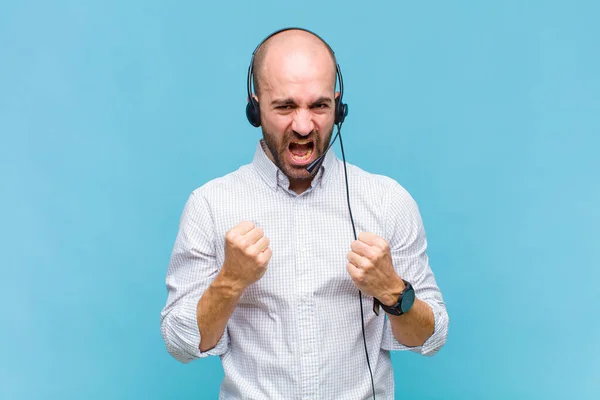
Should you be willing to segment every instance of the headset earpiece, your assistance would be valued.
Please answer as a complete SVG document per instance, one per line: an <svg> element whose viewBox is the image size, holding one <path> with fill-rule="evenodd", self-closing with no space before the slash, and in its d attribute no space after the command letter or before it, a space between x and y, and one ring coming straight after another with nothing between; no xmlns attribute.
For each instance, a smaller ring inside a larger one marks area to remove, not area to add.
<svg viewBox="0 0 600 400"><path fill-rule="evenodd" d="M341 102L341 96L337 96L339 97L335 99L335 124L339 124L343 123L348 113L348 108L347 104Z"/></svg>
<svg viewBox="0 0 600 400"><path fill-rule="evenodd" d="M247 118L251 125L255 127L259 127L261 123L260 118L260 110L259 103L251 96L248 101L246 108L246 114Z"/></svg>

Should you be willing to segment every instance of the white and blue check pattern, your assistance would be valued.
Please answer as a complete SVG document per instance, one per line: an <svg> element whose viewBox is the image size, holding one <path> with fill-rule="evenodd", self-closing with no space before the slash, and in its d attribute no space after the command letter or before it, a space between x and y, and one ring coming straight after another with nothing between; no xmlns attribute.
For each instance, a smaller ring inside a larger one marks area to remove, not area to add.
<svg viewBox="0 0 600 400"><path fill-rule="evenodd" d="M290 190L288 179L266 156L260 142L252 162L223 177L210 181L191 194L183 212L166 279L168 294L167 303L161 314L161 329L169 354L184 363L210 355L220 355L225 375L221 387L220 399L365 399L373 395L364 352L358 291L346 270L346 256L354 239L347 206L343 164L332 151L328 153L309 189L300 195ZM351 205L357 232L368 231L386 239L390 246L394 265L399 275L414 286L417 297L431 306L435 320L435 332L421 347L408 348L396 341L384 312L377 316L372 311L373 298L363 296L367 345L374 377L377 399L394 399L394 380L390 355L390 350L410 350L425 355L434 355L446 341L449 319L442 296L429 265L425 232L416 202L398 183L387 177L368 173L347 163ZM196 304L223 264L226 232L243 220L250 220L263 229L269 239L273 255L264 276L244 292L216 347L206 352L199 351L200 336L196 320Z"/></svg>

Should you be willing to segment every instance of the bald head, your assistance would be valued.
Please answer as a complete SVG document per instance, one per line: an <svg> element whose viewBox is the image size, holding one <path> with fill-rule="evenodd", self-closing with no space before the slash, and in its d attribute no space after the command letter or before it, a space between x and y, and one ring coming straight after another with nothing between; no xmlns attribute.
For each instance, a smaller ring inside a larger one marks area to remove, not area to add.
<svg viewBox="0 0 600 400"><path fill-rule="evenodd" d="M253 65L253 82L255 92L258 96L264 83L264 76L272 71L283 66L287 63L300 63L312 68L329 68L335 89L336 73L336 61L333 52L330 48L323 40L312 33L297 29L293 29L281 32L267 39L259 48L254 56Z"/></svg>

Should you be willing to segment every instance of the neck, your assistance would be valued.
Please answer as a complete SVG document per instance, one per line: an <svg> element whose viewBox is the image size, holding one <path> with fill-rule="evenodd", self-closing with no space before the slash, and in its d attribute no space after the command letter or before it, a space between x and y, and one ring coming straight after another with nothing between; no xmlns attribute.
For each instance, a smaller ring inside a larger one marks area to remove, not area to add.
<svg viewBox="0 0 600 400"><path fill-rule="evenodd" d="M293 191L299 195L306 191L310 186L312 182L313 178L309 179L293 179L288 177L289 183L289 189ZM275 164L275 161L273 156L269 149L264 140L260 139L260 143L263 150L269 159Z"/></svg>
<svg viewBox="0 0 600 400"><path fill-rule="evenodd" d="M310 187L312 180L313 179L295 180L290 179L290 182L289 189L300 195Z"/></svg>

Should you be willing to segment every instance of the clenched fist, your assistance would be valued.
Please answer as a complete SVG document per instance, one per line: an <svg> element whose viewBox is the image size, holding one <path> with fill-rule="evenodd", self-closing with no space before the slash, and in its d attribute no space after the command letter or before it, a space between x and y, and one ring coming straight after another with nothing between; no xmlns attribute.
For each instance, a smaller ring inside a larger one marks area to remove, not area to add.
<svg viewBox="0 0 600 400"><path fill-rule="evenodd" d="M347 255L347 270L355 284L363 293L379 299L384 305L391 305L395 303L400 293L404 287L404 283L395 270L393 264L389 246L386 240L372 233L367 232L363 232L358 236L358 240L351 242L351 250Z"/></svg>
<svg viewBox="0 0 600 400"><path fill-rule="evenodd" d="M256 227L252 222L245 221L240 223L227 232L225 238L225 258L222 270L225 277L242 289L246 288L250 285L259 280L264 274L272 255L272 251L269 247L269 239L265 237L261 228Z"/></svg>

